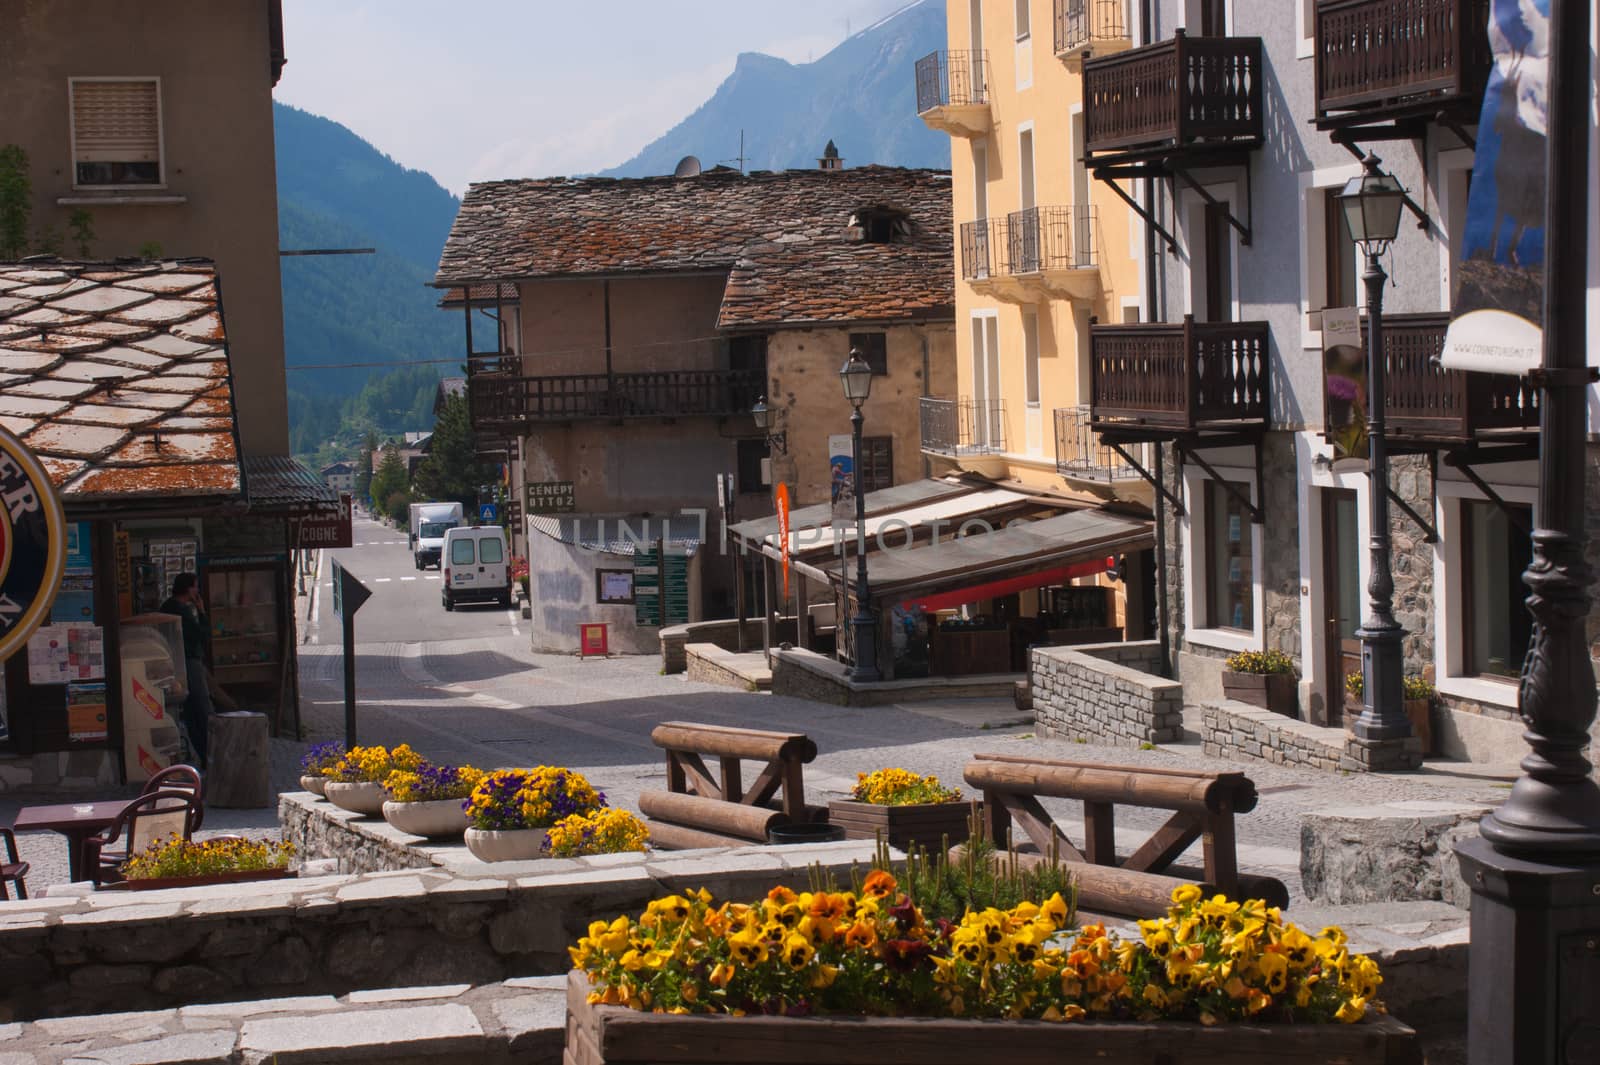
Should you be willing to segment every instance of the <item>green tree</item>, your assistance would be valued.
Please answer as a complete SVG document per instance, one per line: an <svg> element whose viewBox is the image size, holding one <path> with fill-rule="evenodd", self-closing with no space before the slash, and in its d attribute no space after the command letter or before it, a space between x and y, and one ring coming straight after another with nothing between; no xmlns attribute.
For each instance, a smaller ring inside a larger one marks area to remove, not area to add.
<svg viewBox="0 0 1600 1065"><path fill-rule="evenodd" d="M383 447L383 457L371 478L370 493L375 506L383 509L392 516L394 496L409 496L409 489L407 469L397 446L391 442ZM406 517L403 507L397 519L404 521Z"/></svg>
<svg viewBox="0 0 1600 1065"><path fill-rule="evenodd" d="M452 395L447 398L436 420L428 454L416 470L415 487L420 497L428 500L460 502L469 511L475 510L479 486L493 480L493 472L477 460L467 404L464 396Z"/></svg>
<svg viewBox="0 0 1600 1065"><path fill-rule="evenodd" d="M371 491L374 474L372 456L378 448L378 438L376 432L369 430L362 439L360 451L356 461L355 498L364 500L373 499Z"/></svg>
<svg viewBox="0 0 1600 1065"><path fill-rule="evenodd" d="M28 158L25 150L15 144L0 145L0 259L11 260L20 259L28 253L27 235L32 206Z"/></svg>

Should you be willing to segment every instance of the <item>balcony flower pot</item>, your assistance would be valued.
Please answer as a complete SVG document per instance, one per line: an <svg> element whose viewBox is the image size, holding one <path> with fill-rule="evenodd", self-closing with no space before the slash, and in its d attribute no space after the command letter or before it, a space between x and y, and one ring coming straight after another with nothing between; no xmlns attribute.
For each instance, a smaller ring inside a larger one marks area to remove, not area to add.
<svg viewBox="0 0 1600 1065"><path fill-rule="evenodd" d="M873 840L881 833L889 845L904 851L918 843L932 853L946 840L952 846L966 841L970 833L970 818L973 812L972 805L964 801L892 805L835 799L829 803L829 823L844 828L846 839Z"/></svg>
<svg viewBox="0 0 1600 1065"><path fill-rule="evenodd" d="M842 1065L879 1065L886 1060L989 1063L1000 1046L1009 1058L1022 1061L1075 1060L1112 1064L1160 1061L1173 1065L1207 1065L1228 1061L1292 1061L1299 1065L1383 1065L1418 1059L1414 1031L1388 1015L1372 1015L1356 1024L1223 1024L1207 1026L1192 1022L1071 1022L837 1016L805 1017L658 1014L587 1002L590 986L585 973L574 971L568 981L565 1065L630 1065L661 1061L663 1048L720 1047L712 1057L784 1065L821 1061Z"/></svg>
<svg viewBox="0 0 1600 1065"><path fill-rule="evenodd" d="M475 857L486 862L539 860L549 857L542 851L548 831L544 828L535 828L492 830L468 827L463 834L468 851Z"/></svg>
<svg viewBox="0 0 1600 1065"><path fill-rule="evenodd" d="M289 869L260 869L216 873L189 877L166 877L139 879L128 879L100 886L97 890L116 891L143 891L228 884L297 878L297 871Z"/></svg>
<svg viewBox="0 0 1600 1065"><path fill-rule="evenodd" d="M351 812L375 818L381 817L383 804L388 796L381 782L356 782L328 781L325 788L325 797L336 806Z"/></svg>
<svg viewBox="0 0 1600 1065"><path fill-rule="evenodd" d="M426 838L452 838L462 836L470 824L461 799L445 799L441 800L402 802L390 800L382 803L382 816L387 823L402 832Z"/></svg>
<svg viewBox="0 0 1600 1065"><path fill-rule="evenodd" d="M1296 715L1297 701L1296 680L1293 673L1242 673L1224 669L1221 675L1224 694L1226 698L1292 717Z"/></svg>
<svg viewBox="0 0 1600 1065"><path fill-rule="evenodd" d="M303 790L319 797L325 797L325 787L328 779L320 774L308 774L300 777L299 781Z"/></svg>

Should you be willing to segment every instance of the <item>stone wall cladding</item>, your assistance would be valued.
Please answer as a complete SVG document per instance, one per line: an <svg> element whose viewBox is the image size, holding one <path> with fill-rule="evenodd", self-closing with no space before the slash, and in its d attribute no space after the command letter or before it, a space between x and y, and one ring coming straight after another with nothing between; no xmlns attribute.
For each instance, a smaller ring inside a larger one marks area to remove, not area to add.
<svg viewBox="0 0 1600 1065"><path fill-rule="evenodd" d="M1370 746L1359 743L1341 729L1317 726L1233 700L1201 702L1202 746L1205 755L1226 758L1243 758L1328 771L1365 772L1414 768L1421 763L1420 741Z"/></svg>
<svg viewBox="0 0 1600 1065"><path fill-rule="evenodd" d="M711 620L661 628L659 637L662 661L662 673L675 674L686 672L688 663L685 649L688 643L710 643L729 651L738 651L738 619ZM744 623L746 651L762 647L763 633L761 619L747 619ZM780 622L780 638L792 638L793 623L791 618L787 624Z"/></svg>
<svg viewBox="0 0 1600 1065"><path fill-rule="evenodd" d="M1272 430L1263 437L1261 506L1266 519L1261 526L1263 567L1262 582L1266 647L1279 649L1293 658L1300 673L1301 645L1301 613L1299 557L1299 522L1285 518L1298 513L1299 476L1297 466L1295 433Z"/></svg>
<svg viewBox="0 0 1600 1065"><path fill-rule="evenodd" d="M1301 821L1301 869L1303 890L1311 901L1333 904L1437 900L1470 910L1471 891L1461 876L1454 848L1459 839L1476 834L1478 821L1490 808L1439 802L1409 801L1362 807L1336 808L1305 815Z"/></svg>
<svg viewBox="0 0 1600 1065"><path fill-rule="evenodd" d="M1017 674L993 675L986 679L960 678L914 678L859 684L849 681L849 666L810 650L774 650L772 657L772 694L791 696L830 705L866 707L955 698L1013 699Z"/></svg>
<svg viewBox="0 0 1600 1065"><path fill-rule="evenodd" d="M1182 684L1159 676L1160 644L1154 641L1033 649L1030 674L1035 718L1041 733L1047 736L1101 739L1122 747L1177 742L1183 735Z"/></svg>
<svg viewBox="0 0 1600 1065"><path fill-rule="evenodd" d="M73 894L8 903L0 927L0 1022L101 1012L172 1008L203 1002L236 1002L282 995L342 995L357 990L407 984L487 984L513 977L564 973L572 964L566 950L594 920L639 911L656 896L705 888L720 898L758 898L776 883L804 890L815 862L841 883L872 860L872 843L735 848L525 862L479 863L457 869L423 869L140 892Z"/></svg>
<svg viewBox="0 0 1600 1065"><path fill-rule="evenodd" d="M338 872L354 874L431 867L437 864L422 851L408 844L419 842L416 838L398 832L381 820L368 819L341 809L308 793L288 793L279 797L278 818L284 840L293 844L302 860L332 859L338 861Z"/></svg>
<svg viewBox="0 0 1600 1065"><path fill-rule="evenodd" d="M687 678L692 681L748 690L755 688L754 683L730 667L723 659L728 652L713 644L693 643L686 646Z"/></svg>

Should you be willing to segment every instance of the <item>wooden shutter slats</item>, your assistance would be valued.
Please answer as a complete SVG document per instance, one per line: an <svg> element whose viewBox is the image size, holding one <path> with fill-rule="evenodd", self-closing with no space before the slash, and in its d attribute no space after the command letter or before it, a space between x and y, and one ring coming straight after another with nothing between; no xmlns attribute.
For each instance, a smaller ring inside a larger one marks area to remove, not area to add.
<svg viewBox="0 0 1600 1065"><path fill-rule="evenodd" d="M76 159L80 162L159 162L160 130L157 83L153 80L81 81L71 83Z"/></svg>

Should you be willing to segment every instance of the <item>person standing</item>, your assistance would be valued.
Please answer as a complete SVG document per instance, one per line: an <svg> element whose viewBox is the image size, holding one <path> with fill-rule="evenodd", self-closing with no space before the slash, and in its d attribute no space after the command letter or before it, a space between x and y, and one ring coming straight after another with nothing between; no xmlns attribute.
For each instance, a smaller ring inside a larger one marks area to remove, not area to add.
<svg viewBox="0 0 1600 1065"><path fill-rule="evenodd" d="M179 616L182 620L182 627L188 694L184 703L182 719L189 736L199 768L205 768L208 751L209 717L213 710L208 674L205 663L206 615L195 574L186 572L178 575L173 581L172 594L160 607L160 612Z"/></svg>

